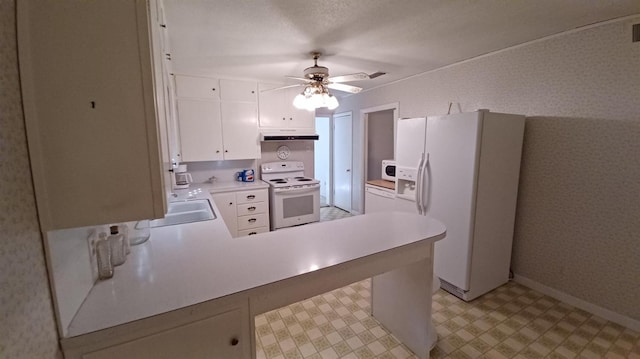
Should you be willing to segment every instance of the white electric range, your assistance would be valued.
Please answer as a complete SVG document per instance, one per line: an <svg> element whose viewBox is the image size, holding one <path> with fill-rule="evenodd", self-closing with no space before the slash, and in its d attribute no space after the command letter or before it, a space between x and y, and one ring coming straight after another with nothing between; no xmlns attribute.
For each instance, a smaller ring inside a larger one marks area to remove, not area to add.
<svg viewBox="0 0 640 359"><path fill-rule="evenodd" d="M320 221L320 181L304 176L304 163L298 161L267 162L261 165L261 179L269 184L271 230Z"/></svg>

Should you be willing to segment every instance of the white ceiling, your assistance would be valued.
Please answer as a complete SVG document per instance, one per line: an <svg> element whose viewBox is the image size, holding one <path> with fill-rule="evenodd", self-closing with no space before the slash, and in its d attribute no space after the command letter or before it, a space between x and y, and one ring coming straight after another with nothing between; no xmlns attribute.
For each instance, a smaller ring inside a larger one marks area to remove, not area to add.
<svg viewBox="0 0 640 359"><path fill-rule="evenodd" d="M194 74L272 82L297 83L283 79L284 75L301 76L303 69L313 64L308 52L319 49L324 55L318 63L328 67L332 76L361 72L372 73L380 70L388 74L377 79L350 83L366 89L504 48L593 23L640 13L640 0L393 0L173 0L164 0L173 64L175 73Z"/></svg>

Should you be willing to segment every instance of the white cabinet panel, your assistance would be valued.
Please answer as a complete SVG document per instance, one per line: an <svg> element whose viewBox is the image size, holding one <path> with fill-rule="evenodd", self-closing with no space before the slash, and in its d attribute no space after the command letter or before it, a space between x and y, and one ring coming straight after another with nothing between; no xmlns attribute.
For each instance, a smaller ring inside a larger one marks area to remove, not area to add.
<svg viewBox="0 0 640 359"><path fill-rule="evenodd" d="M313 129L315 126L315 112L296 109L293 105L293 100L297 94L301 92L303 88L302 86L293 88L270 91L262 92L266 90L282 86L273 84L261 84L259 86L259 123L261 128L300 128Z"/></svg>
<svg viewBox="0 0 640 359"><path fill-rule="evenodd" d="M260 146L257 119L257 109L255 103L235 102L223 102L221 103L222 129L222 135L224 143L224 159L228 160L241 159L249 159L260 158Z"/></svg>
<svg viewBox="0 0 640 359"><path fill-rule="evenodd" d="M114 2L90 1L21 1L17 3L20 68L28 142L41 230L78 227L150 218L161 218L166 210L162 177L161 158L154 95L149 22L146 3L131 0Z"/></svg>
<svg viewBox="0 0 640 359"><path fill-rule="evenodd" d="M212 194L212 197L219 211L219 215L221 216L225 223L232 237L237 237L237 219L236 192L229 192L227 193L220 193Z"/></svg>
<svg viewBox="0 0 640 359"><path fill-rule="evenodd" d="M176 93L178 97L185 98L194 98L214 100L220 100L220 91L219 80L214 78L187 76L175 75L176 87Z"/></svg>
<svg viewBox="0 0 640 359"><path fill-rule="evenodd" d="M220 80L221 94L221 101L231 101L250 102L257 103L257 83L248 81L226 80Z"/></svg>
<svg viewBox="0 0 640 359"><path fill-rule="evenodd" d="M82 359L109 359L116 358L123 359L202 358L208 358L243 359L243 347L250 345L250 339L242 337L242 323L245 319L240 309L224 313L202 320L129 342L83 355Z"/></svg>
<svg viewBox="0 0 640 359"><path fill-rule="evenodd" d="M200 161L219 160L223 159L223 153L220 111L220 103L215 101L204 101L179 99L177 102L178 106L179 127L182 161Z"/></svg>

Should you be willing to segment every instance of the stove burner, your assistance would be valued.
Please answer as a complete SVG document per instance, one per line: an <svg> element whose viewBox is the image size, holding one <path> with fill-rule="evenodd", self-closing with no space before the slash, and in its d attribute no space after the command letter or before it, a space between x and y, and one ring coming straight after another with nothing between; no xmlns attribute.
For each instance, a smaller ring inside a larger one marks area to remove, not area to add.
<svg viewBox="0 0 640 359"><path fill-rule="evenodd" d="M301 177L296 177L298 180L299 181L305 182L308 181L312 181L312 179Z"/></svg>
<svg viewBox="0 0 640 359"><path fill-rule="evenodd" d="M298 176L294 177L294 179L303 179L306 177L302 176Z"/></svg>
<svg viewBox="0 0 640 359"><path fill-rule="evenodd" d="M269 181L273 182L282 183L287 182L284 179L280 178L275 178L277 179L272 179Z"/></svg>

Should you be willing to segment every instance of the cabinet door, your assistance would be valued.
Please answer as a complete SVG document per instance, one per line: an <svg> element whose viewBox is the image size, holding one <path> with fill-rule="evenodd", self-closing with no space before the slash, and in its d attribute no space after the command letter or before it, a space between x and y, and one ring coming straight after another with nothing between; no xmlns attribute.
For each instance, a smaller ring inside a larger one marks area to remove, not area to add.
<svg viewBox="0 0 640 359"><path fill-rule="evenodd" d="M182 161L202 161L223 160L222 145L221 120L220 115L220 103L216 101L204 101L180 99L177 101L178 107L178 118Z"/></svg>
<svg viewBox="0 0 640 359"><path fill-rule="evenodd" d="M125 359L138 359L209 358L242 359L245 352L244 348L250 346L249 339L242 337L241 321L246 319L242 317L241 310L234 310L222 314L129 342L83 355L82 359L110 359L114 358Z"/></svg>
<svg viewBox="0 0 640 359"><path fill-rule="evenodd" d="M140 1L34 1L17 1L18 42L22 87L29 149L41 229L47 230L162 217L165 211L164 194L153 84L153 76L147 3Z"/></svg>
<svg viewBox="0 0 640 359"><path fill-rule="evenodd" d="M220 100L220 95L219 80L214 78L187 76L175 75L176 85L176 91L177 97L184 98L195 98L213 100Z"/></svg>
<svg viewBox="0 0 640 359"><path fill-rule="evenodd" d="M224 160L249 159L253 159L260 158L260 145L258 131L256 103L232 102L221 102L222 123L222 127L224 142Z"/></svg>
<svg viewBox="0 0 640 359"><path fill-rule="evenodd" d="M302 91L303 87L295 87L284 90L285 102L285 107L288 111L286 113L286 127L290 128L294 128L315 129L315 111L310 111L303 109L297 109L293 104L293 99Z"/></svg>
<svg viewBox="0 0 640 359"><path fill-rule="evenodd" d="M263 91L275 88L282 85L266 84L261 83L259 86L259 126L262 128L281 128L286 125L286 118L283 97L283 90L278 90L263 92Z"/></svg>
<svg viewBox="0 0 640 359"><path fill-rule="evenodd" d="M257 83L248 81L224 80L220 80L221 96L221 101L229 101L252 102L254 103L257 102Z"/></svg>
<svg viewBox="0 0 640 359"><path fill-rule="evenodd" d="M222 217L232 237L237 237L237 221L236 198L236 192L228 192L226 193L220 193L212 194L212 197L219 211L218 215Z"/></svg>

